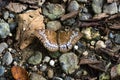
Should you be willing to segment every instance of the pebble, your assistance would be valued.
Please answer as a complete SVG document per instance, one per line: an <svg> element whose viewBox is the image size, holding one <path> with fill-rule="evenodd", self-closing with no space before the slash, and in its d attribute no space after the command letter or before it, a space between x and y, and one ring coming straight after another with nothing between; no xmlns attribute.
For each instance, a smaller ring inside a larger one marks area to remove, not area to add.
<svg viewBox="0 0 120 80"><path fill-rule="evenodd" d="M50 57L49 56L45 56L43 60L43 63L46 62L48 63L50 61Z"/></svg>
<svg viewBox="0 0 120 80"><path fill-rule="evenodd" d="M0 44L0 55L7 47L8 49L8 44L4 42L3 42L1 43Z"/></svg>
<svg viewBox="0 0 120 80"><path fill-rule="evenodd" d="M87 2L89 0L76 0L79 2Z"/></svg>
<svg viewBox="0 0 120 80"><path fill-rule="evenodd" d="M50 63L50 66L54 67L55 65L55 61L54 60L50 60L49 65Z"/></svg>
<svg viewBox="0 0 120 80"><path fill-rule="evenodd" d="M8 80L6 78L2 77L0 77L0 80Z"/></svg>
<svg viewBox="0 0 120 80"><path fill-rule="evenodd" d="M115 43L120 44L120 34L115 34L115 40L114 38Z"/></svg>
<svg viewBox="0 0 120 80"><path fill-rule="evenodd" d="M47 29L49 29L55 31L59 30L62 26L60 22L58 21L49 21L47 24Z"/></svg>
<svg viewBox="0 0 120 80"><path fill-rule="evenodd" d="M96 42L96 46L97 50L99 48L106 48L106 47L105 43L101 40L100 40Z"/></svg>
<svg viewBox="0 0 120 80"><path fill-rule="evenodd" d="M103 1L105 0L93 0L92 3L92 7L95 13L97 13L97 14L102 12Z"/></svg>
<svg viewBox="0 0 120 80"><path fill-rule="evenodd" d="M0 22L0 38L6 38L10 33L10 28L8 23L4 22L2 22L4 23Z"/></svg>
<svg viewBox="0 0 120 80"><path fill-rule="evenodd" d="M77 1L73 0L73 2L72 0L68 6L67 10L70 12L74 11L79 10L79 6L80 7Z"/></svg>
<svg viewBox="0 0 120 80"><path fill-rule="evenodd" d="M46 71L47 67L47 65L45 64L42 65L41 63L40 68L41 71Z"/></svg>
<svg viewBox="0 0 120 80"><path fill-rule="evenodd" d="M51 80L64 80L62 78L58 77L53 77L53 79Z"/></svg>
<svg viewBox="0 0 120 80"><path fill-rule="evenodd" d="M120 11L120 4L118 9L119 9L118 11L120 12Z"/></svg>
<svg viewBox="0 0 120 80"><path fill-rule="evenodd" d="M113 3L104 5L103 10L104 13L113 14L117 13L118 12L117 3L115 2Z"/></svg>
<svg viewBox="0 0 120 80"><path fill-rule="evenodd" d="M50 77L50 79L53 78L54 74L54 73L53 69L48 69L47 74L49 79Z"/></svg>
<svg viewBox="0 0 120 80"><path fill-rule="evenodd" d="M48 80L43 77L43 76L36 73L32 73L30 76L30 80Z"/></svg>
<svg viewBox="0 0 120 80"><path fill-rule="evenodd" d="M9 12L7 11L6 10L3 14L4 19L7 20L9 16Z"/></svg>
<svg viewBox="0 0 120 80"><path fill-rule="evenodd" d="M82 20L87 20L91 18L92 17L91 14L87 13L79 13L79 19Z"/></svg>
<svg viewBox="0 0 120 80"><path fill-rule="evenodd" d="M17 26L17 23L15 22L11 22L10 24L9 22L10 30L10 31L14 31Z"/></svg>
<svg viewBox="0 0 120 80"><path fill-rule="evenodd" d="M12 63L13 59L13 58L10 52L6 52L5 55L4 55L2 60L3 64L10 65Z"/></svg>
<svg viewBox="0 0 120 80"><path fill-rule="evenodd" d="M59 61L61 66L63 70L64 71L68 74L70 74L74 72L75 70L79 68L80 67L76 64L78 64L78 60L76 55L74 54L76 53L69 52L71 53L66 53L60 56Z"/></svg>
<svg viewBox="0 0 120 80"><path fill-rule="evenodd" d="M88 51L84 51L83 54L84 56L88 56L89 52L88 54Z"/></svg>
<svg viewBox="0 0 120 80"><path fill-rule="evenodd" d="M9 14L10 18L15 18L15 15L12 13Z"/></svg>
<svg viewBox="0 0 120 80"><path fill-rule="evenodd" d="M49 3L46 5L47 6L43 8L43 14L49 18L49 19L54 20L60 18L65 12L65 10L62 5L58 4L53 4Z"/></svg>
<svg viewBox="0 0 120 80"><path fill-rule="evenodd" d="M110 32L109 35L109 36L112 40L115 36L114 34Z"/></svg>
<svg viewBox="0 0 120 80"><path fill-rule="evenodd" d="M2 66L0 66L0 76L2 76L4 74L5 70L6 69Z"/></svg>
<svg viewBox="0 0 120 80"><path fill-rule="evenodd" d="M66 76L64 80L75 80L69 76Z"/></svg>
<svg viewBox="0 0 120 80"><path fill-rule="evenodd" d="M28 59L28 63L34 65L36 65L40 63L42 59L42 53L38 51L36 51L34 55L33 55Z"/></svg>

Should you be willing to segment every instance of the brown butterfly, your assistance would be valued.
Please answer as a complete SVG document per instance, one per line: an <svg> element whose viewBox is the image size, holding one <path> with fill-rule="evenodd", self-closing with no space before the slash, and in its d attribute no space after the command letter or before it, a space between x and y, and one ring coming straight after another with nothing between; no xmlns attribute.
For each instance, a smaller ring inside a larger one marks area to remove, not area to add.
<svg viewBox="0 0 120 80"><path fill-rule="evenodd" d="M60 31L56 32L52 30L46 29L39 29L41 30L37 30L35 31L35 35L38 39L39 37L39 40L43 43L44 47L48 49L50 51L58 51L59 50L61 52L66 52L70 50L71 48L72 50L73 45L77 43L76 42L82 37L82 34L78 31L73 30L65 31Z"/></svg>

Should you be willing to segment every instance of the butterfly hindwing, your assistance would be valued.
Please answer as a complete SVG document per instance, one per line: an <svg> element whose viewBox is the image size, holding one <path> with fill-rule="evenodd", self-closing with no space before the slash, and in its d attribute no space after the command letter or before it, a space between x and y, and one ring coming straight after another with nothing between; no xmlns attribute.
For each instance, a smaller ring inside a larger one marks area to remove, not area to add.
<svg viewBox="0 0 120 80"><path fill-rule="evenodd" d="M37 30L35 34L35 37L36 35L43 44L49 51L57 51L58 50L58 46L56 38L57 36L56 32L52 31L53 30L44 29L42 30Z"/></svg>

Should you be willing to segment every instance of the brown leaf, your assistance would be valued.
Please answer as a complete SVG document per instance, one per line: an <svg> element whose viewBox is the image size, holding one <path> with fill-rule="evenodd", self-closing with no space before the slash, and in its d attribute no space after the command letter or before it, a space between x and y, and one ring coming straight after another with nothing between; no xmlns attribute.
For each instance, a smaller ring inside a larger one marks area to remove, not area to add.
<svg viewBox="0 0 120 80"><path fill-rule="evenodd" d="M13 79L20 80L29 80L27 71L21 67L19 66L14 66L11 68L12 76L15 78Z"/></svg>
<svg viewBox="0 0 120 80"><path fill-rule="evenodd" d="M30 44L31 44L34 38L36 37L33 35L35 30L40 29L45 29L45 26L43 22L43 16L39 13L41 13L41 9L37 9L37 10L30 11L22 14L19 14L18 19L19 23L18 21L18 29L17 30L16 41L17 39L20 45L20 49L24 49L25 48Z"/></svg>

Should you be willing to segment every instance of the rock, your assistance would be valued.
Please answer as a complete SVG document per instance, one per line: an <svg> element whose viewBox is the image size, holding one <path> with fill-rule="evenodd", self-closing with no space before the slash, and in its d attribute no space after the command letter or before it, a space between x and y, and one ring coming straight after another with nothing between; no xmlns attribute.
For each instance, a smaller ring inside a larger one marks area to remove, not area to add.
<svg viewBox="0 0 120 80"><path fill-rule="evenodd" d="M23 3L36 4L40 3L40 2L44 0L17 0L23 2Z"/></svg>
<svg viewBox="0 0 120 80"><path fill-rule="evenodd" d="M114 39L115 43L120 44L120 34L115 34L115 38Z"/></svg>
<svg viewBox="0 0 120 80"><path fill-rule="evenodd" d="M79 13L79 19L82 20L87 20L91 18L93 16L91 14L87 13Z"/></svg>
<svg viewBox="0 0 120 80"><path fill-rule="evenodd" d="M7 20L9 16L9 12L7 11L6 10L3 14L4 19Z"/></svg>
<svg viewBox="0 0 120 80"><path fill-rule="evenodd" d="M63 70L64 71L68 74L69 72L69 74L73 73L76 69L78 69L79 66L76 64L78 64L78 60L76 55L74 54L76 53L69 52L71 53L66 53L60 56L60 59L59 57L60 64Z"/></svg>
<svg viewBox="0 0 120 80"><path fill-rule="evenodd" d="M55 61L54 60L50 60L49 64L54 67L55 65Z"/></svg>
<svg viewBox="0 0 120 80"><path fill-rule="evenodd" d="M118 9L119 9L118 11L120 12L120 11L120 4Z"/></svg>
<svg viewBox="0 0 120 80"><path fill-rule="evenodd" d="M46 62L48 63L50 61L50 57L49 56L45 56L43 60L43 63Z"/></svg>
<svg viewBox="0 0 120 80"><path fill-rule="evenodd" d="M103 73L99 76L99 80L110 80L110 75L105 73Z"/></svg>
<svg viewBox="0 0 120 80"><path fill-rule="evenodd" d="M6 78L2 77L0 77L0 80L8 80Z"/></svg>
<svg viewBox="0 0 120 80"><path fill-rule="evenodd" d="M27 9L28 6L23 4L11 2L5 7L9 10L13 12L18 13L19 13Z"/></svg>
<svg viewBox="0 0 120 80"><path fill-rule="evenodd" d="M17 25L17 23L15 22L11 22L10 24L9 22L10 30L10 31L14 31L16 29Z"/></svg>
<svg viewBox="0 0 120 80"><path fill-rule="evenodd" d="M76 0L79 2L87 2L89 0Z"/></svg>
<svg viewBox="0 0 120 80"><path fill-rule="evenodd" d="M11 13L9 14L10 18L15 18L15 14Z"/></svg>
<svg viewBox="0 0 120 80"><path fill-rule="evenodd" d="M60 18L65 12L65 10L62 5L58 4L53 4L49 3L44 7L43 8L43 14L49 18L49 19L54 20Z"/></svg>
<svg viewBox="0 0 120 80"><path fill-rule="evenodd" d="M2 66L0 66L0 76L2 76L4 74L5 70L6 69Z"/></svg>
<svg viewBox="0 0 120 80"><path fill-rule="evenodd" d="M30 76L30 80L46 80L43 76L36 73L32 73Z"/></svg>
<svg viewBox="0 0 120 80"><path fill-rule="evenodd" d="M96 42L96 49L101 48L106 48L106 46L104 42L100 40Z"/></svg>
<svg viewBox="0 0 120 80"><path fill-rule="evenodd" d="M75 23L75 19L73 18L69 18L71 19L68 19L64 21L63 22L64 25L66 25L70 26L74 24Z"/></svg>
<svg viewBox="0 0 120 80"><path fill-rule="evenodd" d="M113 3L104 5L103 10L104 13L113 14L117 13L118 12L117 3L115 2Z"/></svg>
<svg viewBox="0 0 120 80"><path fill-rule="evenodd" d="M47 65L45 64L41 65L40 66L40 70L42 71L46 71L47 67Z"/></svg>
<svg viewBox="0 0 120 80"><path fill-rule="evenodd" d="M42 59L42 53L38 51L36 51L34 55L33 55L28 59L28 63L34 65L36 65L40 63Z"/></svg>
<svg viewBox="0 0 120 80"><path fill-rule="evenodd" d="M8 23L4 22L2 22L4 23L0 22L0 38L6 38L10 33L10 28Z"/></svg>
<svg viewBox="0 0 120 80"><path fill-rule="evenodd" d="M74 0L70 2L67 9L69 12L75 11L80 9L78 8L80 7L77 1Z"/></svg>
<svg viewBox="0 0 120 80"><path fill-rule="evenodd" d="M53 77L53 79L51 80L64 80L62 78L58 77Z"/></svg>
<svg viewBox="0 0 120 80"><path fill-rule="evenodd" d="M2 60L3 64L10 65L12 63L13 59L13 58L10 52L6 52L5 55L4 55Z"/></svg>
<svg viewBox="0 0 120 80"><path fill-rule="evenodd" d="M62 26L60 22L58 21L49 21L47 24L47 29L49 29L55 31L59 30Z"/></svg>
<svg viewBox="0 0 120 80"><path fill-rule="evenodd" d="M0 44L0 55L7 47L8 49L8 47L7 43L3 42L1 43Z"/></svg>
<svg viewBox="0 0 120 80"><path fill-rule="evenodd" d="M66 76L64 80L75 80L69 76Z"/></svg>
<svg viewBox="0 0 120 80"><path fill-rule="evenodd" d="M47 73L48 77L48 78L52 79L50 78L53 78L54 74L53 69L48 69Z"/></svg>
<svg viewBox="0 0 120 80"><path fill-rule="evenodd" d="M92 7L95 13L97 13L97 14L102 12L103 1L105 0L93 0L92 5Z"/></svg>

